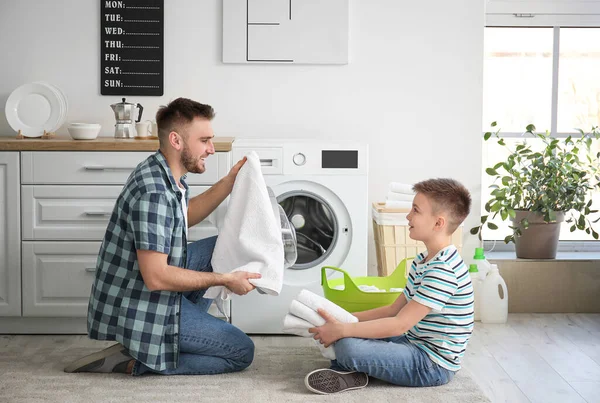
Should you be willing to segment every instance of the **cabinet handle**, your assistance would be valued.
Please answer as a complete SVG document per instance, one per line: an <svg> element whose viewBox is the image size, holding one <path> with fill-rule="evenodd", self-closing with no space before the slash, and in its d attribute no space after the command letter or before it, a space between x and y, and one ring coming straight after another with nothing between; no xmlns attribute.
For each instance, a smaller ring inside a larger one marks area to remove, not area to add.
<svg viewBox="0 0 600 403"><path fill-rule="evenodd" d="M134 167L121 167L99 166L95 166L91 165L93 166L84 166L85 171L96 171L115 170L125 170L132 171L136 168Z"/></svg>
<svg viewBox="0 0 600 403"><path fill-rule="evenodd" d="M86 211L84 214L87 216L109 216L113 213L110 212L94 211Z"/></svg>
<svg viewBox="0 0 600 403"><path fill-rule="evenodd" d="M87 272L94 272L96 271L96 267L86 267L85 270Z"/></svg>

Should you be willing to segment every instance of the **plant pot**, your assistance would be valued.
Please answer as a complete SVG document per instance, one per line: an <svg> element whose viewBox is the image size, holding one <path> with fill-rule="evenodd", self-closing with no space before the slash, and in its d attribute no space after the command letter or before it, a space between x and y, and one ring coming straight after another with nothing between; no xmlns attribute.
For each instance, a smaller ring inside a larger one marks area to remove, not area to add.
<svg viewBox="0 0 600 403"><path fill-rule="evenodd" d="M519 237L515 237L516 254L517 258L530 259L555 259L558 245L561 224L564 220L564 212L556 212L556 221L549 223L545 222L542 214L536 212L517 210L516 217L512 219L513 225L521 228L522 235ZM529 221L529 226L526 230L520 226L520 222L524 217Z"/></svg>

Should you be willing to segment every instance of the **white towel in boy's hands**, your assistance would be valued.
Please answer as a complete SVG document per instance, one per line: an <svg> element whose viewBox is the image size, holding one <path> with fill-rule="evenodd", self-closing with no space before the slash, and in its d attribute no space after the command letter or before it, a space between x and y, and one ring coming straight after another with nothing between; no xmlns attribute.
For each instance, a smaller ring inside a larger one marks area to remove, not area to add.
<svg viewBox="0 0 600 403"><path fill-rule="evenodd" d="M291 304L289 309L289 313L310 323L314 326L322 326L327 322L317 312L305 305L294 299ZM284 325L285 328L285 322Z"/></svg>
<svg viewBox="0 0 600 403"><path fill-rule="evenodd" d="M304 289L297 296L296 300L310 308L316 312L319 309L324 309L338 321L346 323L354 323L358 322L358 318L353 315L334 303L308 290Z"/></svg>
<svg viewBox="0 0 600 403"><path fill-rule="evenodd" d="M261 170L260 160L257 154L253 151L247 155L247 160L238 173L230 196L230 200L224 220L217 239L211 262L214 273L227 273L237 271L243 271L260 273L262 278L248 280L255 286L270 295L279 295L283 282L284 254L280 223L274 215L267 189ZM215 299L217 304L222 313L222 301L229 298L231 291L221 285L207 289L204 298Z"/></svg>
<svg viewBox="0 0 600 403"><path fill-rule="evenodd" d="M287 334L292 334L297 335L303 337L308 337L312 338L316 345L318 346L321 353L324 357L330 360L335 360L336 358L335 352L332 346L326 347L317 340L313 339L314 335L307 330L315 326L315 325L305 320L290 314L287 314L284 320L283 332ZM324 319L320 318L322 319L324 323Z"/></svg>

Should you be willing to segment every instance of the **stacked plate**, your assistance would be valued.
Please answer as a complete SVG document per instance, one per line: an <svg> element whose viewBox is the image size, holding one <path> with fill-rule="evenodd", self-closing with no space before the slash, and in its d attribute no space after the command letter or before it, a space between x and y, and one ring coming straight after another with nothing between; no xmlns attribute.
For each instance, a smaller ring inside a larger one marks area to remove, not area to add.
<svg viewBox="0 0 600 403"><path fill-rule="evenodd" d="M62 90L56 86L45 82L33 82L21 86L12 92L8 98L5 108L5 112L8 123L17 133L20 129L22 135L26 137L41 137L44 132L54 132L63 125L66 119L68 110L68 102L66 97Z"/></svg>

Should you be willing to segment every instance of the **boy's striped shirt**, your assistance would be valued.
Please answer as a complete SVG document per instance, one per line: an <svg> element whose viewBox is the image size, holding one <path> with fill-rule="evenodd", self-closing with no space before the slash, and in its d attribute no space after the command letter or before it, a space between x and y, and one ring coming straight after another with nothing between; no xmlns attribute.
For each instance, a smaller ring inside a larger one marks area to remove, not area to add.
<svg viewBox="0 0 600 403"><path fill-rule="evenodd" d="M460 369L460 361L463 356L474 326L474 294L468 270L454 245L450 245L439 252L432 259L423 264L428 252L421 253L412 263L404 293L407 301L413 300L432 309L421 321L408 331L407 336L410 341L425 351L434 362L451 371L456 371Z"/></svg>

